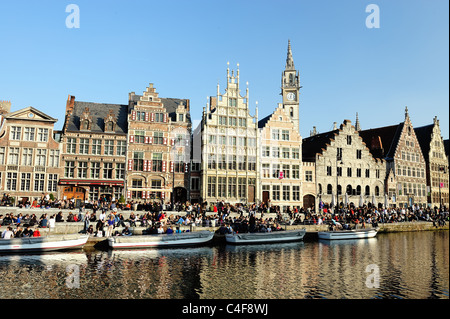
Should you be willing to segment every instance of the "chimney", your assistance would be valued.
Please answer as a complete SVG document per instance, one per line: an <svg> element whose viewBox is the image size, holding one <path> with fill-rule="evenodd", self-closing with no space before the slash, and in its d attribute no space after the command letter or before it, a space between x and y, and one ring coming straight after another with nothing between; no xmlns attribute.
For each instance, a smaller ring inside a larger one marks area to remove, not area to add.
<svg viewBox="0 0 450 319"><path fill-rule="evenodd" d="M10 112L11 108L11 102L9 101L2 101L4 100L0 101L0 114L5 114Z"/></svg>
<svg viewBox="0 0 450 319"><path fill-rule="evenodd" d="M66 103L66 114L70 115L73 111L75 99L75 96L68 95L68 99Z"/></svg>

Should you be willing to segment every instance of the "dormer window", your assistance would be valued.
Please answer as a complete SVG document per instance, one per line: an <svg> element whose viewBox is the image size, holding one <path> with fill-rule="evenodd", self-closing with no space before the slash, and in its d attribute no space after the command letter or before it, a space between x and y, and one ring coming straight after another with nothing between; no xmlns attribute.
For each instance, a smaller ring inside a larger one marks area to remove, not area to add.
<svg viewBox="0 0 450 319"><path fill-rule="evenodd" d="M91 130L92 118L90 111L88 107L86 107L84 111L80 117L80 130Z"/></svg>
<svg viewBox="0 0 450 319"><path fill-rule="evenodd" d="M180 122L184 122L184 114L178 114L178 121Z"/></svg>
<svg viewBox="0 0 450 319"><path fill-rule="evenodd" d="M104 121L105 124L104 129L105 132L115 132L116 120L115 114L114 114L113 110L109 110L109 112Z"/></svg>

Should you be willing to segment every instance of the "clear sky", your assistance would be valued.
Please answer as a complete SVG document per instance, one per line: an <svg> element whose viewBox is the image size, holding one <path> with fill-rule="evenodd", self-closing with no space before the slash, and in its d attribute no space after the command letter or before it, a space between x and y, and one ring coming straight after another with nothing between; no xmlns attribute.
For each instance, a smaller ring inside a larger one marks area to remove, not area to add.
<svg viewBox="0 0 450 319"><path fill-rule="evenodd" d="M354 122L358 111L362 130L403 122L406 105L414 127L431 124L434 116L438 116L444 140L449 138L449 0L343 0L273 0L269 1L243 0L86 1L78 0L10 1L0 0L0 100L12 100L12 111L32 106L58 119L56 129L63 128L66 101L69 94L81 101L127 104L129 92L142 93L149 83L153 83L161 97L186 98L191 99L191 118L198 121L208 96L215 95L217 82L225 93L227 61L233 70L240 63L241 94L245 94L245 82L249 82L251 115L258 100L260 118L270 115L280 101L281 73L285 65L288 38L291 42L295 66L299 71L302 88L300 98L300 134L307 138L314 125L320 133L331 130L334 122L341 124L345 118ZM66 28L66 7L76 3L80 11L80 28ZM370 3L379 7L379 28L367 28L366 19L371 13L365 10Z"/></svg>

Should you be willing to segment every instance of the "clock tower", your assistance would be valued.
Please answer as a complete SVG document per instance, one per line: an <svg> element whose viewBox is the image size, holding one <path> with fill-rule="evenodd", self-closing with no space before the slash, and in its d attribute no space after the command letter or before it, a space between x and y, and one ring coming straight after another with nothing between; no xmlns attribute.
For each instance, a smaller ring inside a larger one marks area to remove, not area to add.
<svg viewBox="0 0 450 319"><path fill-rule="evenodd" d="M282 74L281 93L283 100L283 107L295 125L295 129L299 130L299 91L301 87L300 85L299 72L295 68L291 50L290 40L288 40L288 49L285 69Z"/></svg>

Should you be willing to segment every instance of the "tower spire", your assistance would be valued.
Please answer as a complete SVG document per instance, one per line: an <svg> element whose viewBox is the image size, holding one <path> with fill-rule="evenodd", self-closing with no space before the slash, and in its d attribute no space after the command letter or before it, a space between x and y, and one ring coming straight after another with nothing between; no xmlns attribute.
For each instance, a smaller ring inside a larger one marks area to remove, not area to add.
<svg viewBox="0 0 450 319"><path fill-rule="evenodd" d="M356 112L356 116L355 129L356 131L360 131L361 130L360 125L358 114L358 112Z"/></svg>
<svg viewBox="0 0 450 319"><path fill-rule="evenodd" d="M286 64L285 69L294 70L295 68L293 59L292 54L290 40L288 40L288 49L287 53Z"/></svg>

